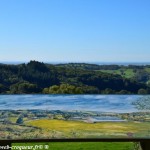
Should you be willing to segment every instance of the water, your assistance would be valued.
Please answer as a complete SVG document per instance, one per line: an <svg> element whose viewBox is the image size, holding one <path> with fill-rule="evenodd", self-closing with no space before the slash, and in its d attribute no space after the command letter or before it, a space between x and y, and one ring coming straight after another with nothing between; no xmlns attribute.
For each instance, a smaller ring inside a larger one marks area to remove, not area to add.
<svg viewBox="0 0 150 150"><path fill-rule="evenodd" d="M109 122L113 122L111 121L116 122L123 122L127 120L124 120L118 117L112 116L101 116L99 117L95 117L91 118L93 122L104 122L102 121L106 122L105 121Z"/></svg>
<svg viewBox="0 0 150 150"><path fill-rule="evenodd" d="M75 110L82 111L89 111L108 112L120 113L133 112L137 112L138 110L131 104L139 98L143 96L139 95L0 95L0 110L29 110L33 109L46 110L54 110L71 111Z"/></svg>

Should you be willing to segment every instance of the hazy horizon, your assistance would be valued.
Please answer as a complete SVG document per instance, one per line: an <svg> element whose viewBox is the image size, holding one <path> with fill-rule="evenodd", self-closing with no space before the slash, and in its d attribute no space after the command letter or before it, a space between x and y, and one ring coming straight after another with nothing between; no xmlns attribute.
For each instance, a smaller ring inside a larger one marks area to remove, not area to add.
<svg viewBox="0 0 150 150"><path fill-rule="evenodd" d="M104 65L121 65L125 66L130 65L150 65L150 62L100 62L102 61L98 62L93 62L91 61L83 62L69 61L71 62L67 61L38 61L41 62L48 64L61 64L76 63L85 63L89 64ZM24 63L26 64L30 62L30 61L34 61L32 60L28 61L0 61L1 64L9 64L7 65L12 64L16 65ZM37 61L39 60L34 60Z"/></svg>

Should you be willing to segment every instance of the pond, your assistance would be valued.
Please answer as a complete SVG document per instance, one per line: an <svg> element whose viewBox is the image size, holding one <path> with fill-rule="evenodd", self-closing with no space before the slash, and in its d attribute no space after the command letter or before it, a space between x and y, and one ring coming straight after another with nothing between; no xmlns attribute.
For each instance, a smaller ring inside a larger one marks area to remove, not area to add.
<svg viewBox="0 0 150 150"><path fill-rule="evenodd" d="M143 97L140 95L0 95L0 109L3 110L31 110L35 109L42 110L54 110L71 111L75 110L80 111L93 111L104 112L125 113L136 112L138 111L132 103L141 97Z"/></svg>
<svg viewBox="0 0 150 150"><path fill-rule="evenodd" d="M107 122L122 122L127 120L124 120L118 117L112 116L101 116L99 117L93 117L92 120L94 122L104 122L102 121Z"/></svg>

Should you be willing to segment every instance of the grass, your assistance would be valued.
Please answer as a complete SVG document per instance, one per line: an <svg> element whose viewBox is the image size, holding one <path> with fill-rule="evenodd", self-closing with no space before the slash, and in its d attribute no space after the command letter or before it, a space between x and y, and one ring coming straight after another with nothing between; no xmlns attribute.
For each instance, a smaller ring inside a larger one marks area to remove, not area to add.
<svg viewBox="0 0 150 150"><path fill-rule="evenodd" d="M44 147L48 148L44 150L134 150L134 144L131 142L126 142L128 143L122 142L114 142L116 143L108 142L79 142L75 143L71 142L54 142L56 143L52 142L48 142L50 143L13 143L12 146L31 146L36 147L36 145L37 145L41 146L41 144L43 148ZM26 149L25 149L23 150L28 150Z"/></svg>
<svg viewBox="0 0 150 150"><path fill-rule="evenodd" d="M19 117L9 117L8 120L9 120L13 123L17 123L16 122L18 118Z"/></svg>
<svg viewBox="0 0 150 150"><path fill-rule="evenodd" d="M120 70L96 70L98 71L105 72L105 73L118 74L120 75L121 74Z"/></svg>
<svg viewBox="0 0 150 150"><path fill-rule="evenodd" d="M135 76L135 72L134 74L133 69L128 69L124 70L124 75L123 76L127 78L131 78Z"/></svg>
<svg viewBox="0 0 150 150"><path fill-rule="evenodd" d="M117 70L99 70L97 71L101 71L106 73L117 74L122 76L126 78L131 78L135 76L135 72L134 74L133 69L119 69Z"/></svg>
<svg viewBox="0 0 150 150"><path fill-rule="evenodd" d="M63 138L63 137L72 138L76 137L79 138L85 138L92 137L90 138L111 137L128 137L128 133L132 133L132 136L137 137L145 137L150 136L149 132L150 130L150 123L142 122L110 122L92 123L87 123L79 121L71 121L57 120L53 120L41 119L43 120L38 120L30 121L26 124L31 125L37 127L39 127L50 132L55 131L58 137Z"/></svg>
<svg viewBox="0 0 150 150"><path fill-rule="evenodd" d="M133 78L135 75L134 71L132 70L134 69L119 69L117 70L98 70L96 71L101 71L106 73L117 74L122 76L126 78ZM150 73L150 68L146 67L146 68L143 69L148 73Z"/></svg>
<svg viewBox="0 0 150 150"><path fill-rule="evenodd" d="M13 139L21 139L30 138L31 140L32 136L34 139L33 134L34 133L38 130L33 128L33 127L22 126L10 124L0 124L0 140Z"/></svg>
<svg viewBox="0 0 150 150"><path fill-rule="evenodd" d="M146 67L145 70L146 72L150 73L150 68Z"/></svg>

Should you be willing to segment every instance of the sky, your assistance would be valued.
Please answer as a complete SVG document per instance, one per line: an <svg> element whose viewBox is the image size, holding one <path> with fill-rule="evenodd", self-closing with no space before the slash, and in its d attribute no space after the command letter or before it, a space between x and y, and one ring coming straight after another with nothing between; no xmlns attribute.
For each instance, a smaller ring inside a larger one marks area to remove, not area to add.
<svg viewBox="0 0 150 150"><path fill-rule="evenodd" d="M34 60L46 62L120 62L150 62L150 0L0 0L0 62L5 61L27 61Z"/></svg>

